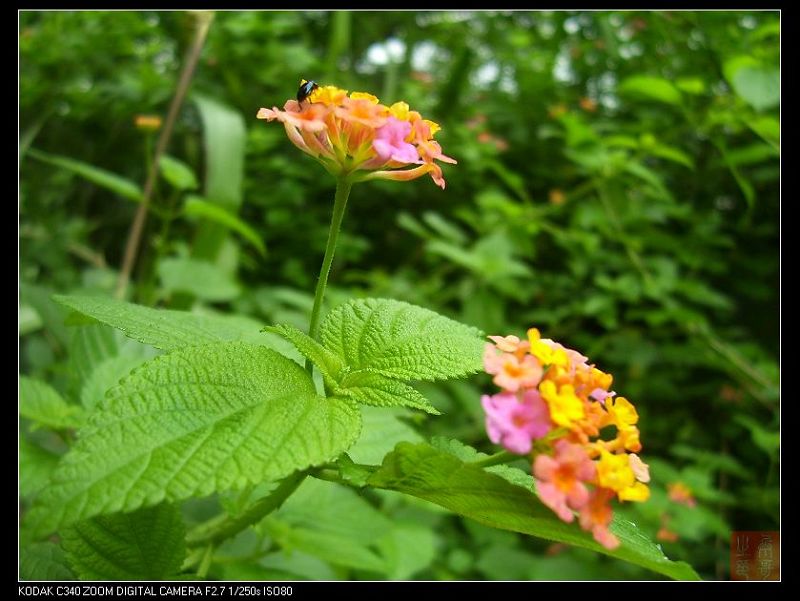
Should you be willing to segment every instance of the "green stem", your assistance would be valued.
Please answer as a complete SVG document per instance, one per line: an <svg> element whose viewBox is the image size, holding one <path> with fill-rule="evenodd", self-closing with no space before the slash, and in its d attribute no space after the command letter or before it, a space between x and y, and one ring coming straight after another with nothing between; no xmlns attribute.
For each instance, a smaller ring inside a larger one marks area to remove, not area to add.
<svg viewBox="0 0 800 601"><path fill-rule="evenodd" d="M200 564L197 571L197 576L202 579L206 577L211 566L213 559L215 545L209 544L206 548L204 553Z"/></svg>
<svg viewBox="0 0 800 601"><path fill-rule="evenodd" d="M479 460L469 463L469 465L482 468L503 464L515 460L520 459L521 455L514 454L508 451L501 451Z"/></svg>
<svg viewBox="0 0 800 601"><path fill-rule="evenodd" d="M314 300L309 329L309 335L316 340L318 334L320 314L329 274L334 256L342 221L352 185L351 179L346 176L338 177L332 218L325 252L315 292ZM312 374L313 366L310 360L306 359L305 367L308 372Z"/></svg>
<svg viewBox="0 0 800 601"><path fill-rule="evenodd" d="M207 36L208 31L214 16L213 12L195 12L196 31L193 42L190 48L164 123L147 176L142 194L142 199L130 228L114 296L119 299L123 299L135 264L151 199L157 179L159 159L166 151L180 109L187 92Z"/></svg>
<svg viewBox="0 0 800 601"><path fill-rule="evenodd" d="M271 493L255 502L240 515L229 517L207 532L187 537L187 547L197 547L207 545L216 546L250 526L258 522L271 512L279 508L288 497L293 493L306 477L307 471L297 472L283 480L279 486Z"/></svg>

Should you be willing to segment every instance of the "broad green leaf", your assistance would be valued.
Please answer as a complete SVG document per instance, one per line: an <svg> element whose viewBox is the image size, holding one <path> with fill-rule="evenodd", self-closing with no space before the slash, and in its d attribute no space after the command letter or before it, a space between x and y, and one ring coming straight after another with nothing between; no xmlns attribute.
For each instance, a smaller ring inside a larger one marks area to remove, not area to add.
<svg viewBox="0 0 800 601"><path fill-rule="evenodd" d="M119 383L121 379L145 361L144 357L125 355L111 357L100 363L85 381L80 393L81 403L88 411L99 406L108 390Z"/></svg>
<svg viewBox="0 0 800 601"><path fill-rule="evenodd" d="M431 211L427 211L422 216L423 220L431 229L435 231L441 236L453 242L461 244L466 244L468 240L467 237L461 229L435 212Z"/></svg>
<svg viewBox="0 0 800 601"><path fill-rule="evenodd" d="M196 189L199 185L193 171L183 162L169 155L161 155L159 162L159 169L163 177L175 188L182 191Z"/></svg>
<svg viewBox="0 0 800 601"><path fill-rule="evenodd" d="M303 356L309 359L318 367L325 378L331 382L337 382L340 378L344 365L341 359L305 333L291 325L285 324L262 328L262 331L279 335L292 343Z"/></svg>
<svg viewBox="0 0 800 601"><path fill-rule="evenodd" d="M678 78L675 82L676 87L683 92L692 95L700 95L706 92L706 85L703 79L696 77L685 77L683 78Z"/></svg>
<svg viewBox="0 0 800 601"><path fill-rule="evenodd" d="M428 567L437 557L437 539L435 534L427 527L409 524L394 524L391 530L377 542L386 565L384 569L389 580L408 580L416 573Z"/></svg>
<svg viewBox="0 0 800 601"><path fill-rule="evenodd" d="M266 253L266 248L261 236L252 228L229 210L222 206L195 195L190 195L185 201L182 212L184 216L206 219L238 233L255 247L263 257Z"/></svg>
<svg viewBox="0 0 800 601"><path fill-rule="evenodd" d="M19 559L19 578L24 581L44 581L75 580L75 576L70 570L67 564L65 554L59 546L51 542L43 542L27 545L21 549Z"/></svg>
<svg viewBox="0 0 800 601"><path fill-rule="evenodd" d="M776 430L771 430L765 427L765 425L746 415L737 415L733 419L744 427L750 432L753 442L768 455L772 456L776 455L780 447L780 433Z"/></svg>
<svg viewBox="0 0 800 601"><path fill-rule="evenodd" d="M668 560L658 547L626 520L617 517L610 528L620 539L622 545L612 552L595 542L590 534L581 530L578 525L564 523L539 501L531 490L512 484L499 476L465 463L456 457L425 444L400 443L385 459L382 466L369 478L368 484L377 488L392 490L427 500L488 526L513 531L582 547L639 565L675 579L699 579L697 575L688 564Z"/></svg>
<svg viewBox="0 0 800 601"><path fill-rule="evenodd" d="M336 575L329 564L304 552L287 550L268 554L261 558L256 562L218 564L222 571L222 580L256 580L260 581L313 580L337 580Z"/></svg>
<svg viewBox="0 0 800 601"><path fill-rule="evenodd" d="M191 294L197 298L211 302L223 302L232 300L241 294L240 288L222 268L211 262L188 258L169 258L159 261L158 272L163 286L170 292L183 292Z"/></svg>
<svg viewBox="0 0 800 601"><path fill-rule="evenodd" d="M361 407L363 423L362 432L357 442L349 449L347 453L354 462L361 464L375 465L380 464L384 456L393 449L398 442L422 442L422 437L411 426L399 418L411 414L403 409L391 409L368 407Z"/></svg>
<svg viewBox="0 0 800 601"><path fill-rule="evenodd" d="M128 337L163 350L171 350L183 347L223 341L246 340L250 342L265 342L265 337L258 332L258 326L249 320L231 316L204 315L172 310L156 309L103 297L83 296L63 296L57 295L53 298L61 304L98 321L120 330Z"/></svg>
<svg viewBox="0 0 800 601"><path fill-rule="evenodd" d="M21 496L28 497L34 496L47 485L53 472L58 464L59 456L30 441L20 433L19 442L19 491Z"/></svg>
<svg viewBox="0 0 800 601"><path fill-rule="evenodd" d="M694 163L692 159L689 155L677 148L658 143L647 149L652 155L680 164L694 170Z"/></svg>
<svg viewBox="0 0 800 601"><path fill-rule="evenodd" d="M296 471L335 459L357 439L361 424L358 408L346 399L318 397L309 375L296 363L262 346L230 342L181 349L148 361L107 394L102 410L94 412L88 425L79 432L77 444L64 456L50 486L39 498L27 518L33 536L42 536L72 522L102 514L130 511L166 500L176 501L282 478Z"/></svg>
<svg viewBox="0 0 800 601"><path fill-rule="evenodd" d="M81 580L159 580L176 576L185 556L185 531L181 513L175 505L162 503L156 506L143 508L131 513L121 513L97 517L77 523L61 532L62 542L69 564Z"/></svg>
<svg viewBox="0 0 800 601"><path fill-rule="evenodd" d="M717 146L718 149L722 155L723 160L728 167L739 187L750 209L752 209L754 205L756 197L756 192L751 182L745 177L742 174L735 164L730 161L729 154L726 145L723 141L719 140Z"/></svg>
<svg viewBox="0 0 800 601"><path fill-rule="evenodd" d="M353 490L338 484L312 478L307 478L298 488L296 492L271 516L293 527L310 529L341 537L346 537L363 545L371 544L392 526L391 520Z"/></svg>
<svg viewBox="0 0 800 601"><path fill-rule="evenodd" d="M641 75L627 77L618 85L618 91L620 94L635 98L655 101L672 105L680 105L682 102L682 93L668 80L660 77Z"/></svg>
<svg viewBox="0 0 800 601"><path fill-rule="evenodd" d="M205 198L227 209L232 213L237 213L243 197L244 160L246 141L246 131L244 119L239 112L209 97L193 94L203 125L203 142L206 168L203 191ZM229 229L213 221L201 224L192 248L192 256L213 261L217 261Z"/></svg>
<svg viewBox="0 0 800 601"><path fill-rule="evenodd" d="M726 59L722 66L724 75L728 82L732 84L736 74L739 70L746 67L757 68L760 64L756 58L748 55L739 55Z"/></svg>
<svg viewBox="0 0 800 601"><path fill-rule="evenodd" d="M38 425L58 430L76 428L81 425L83 418L83 412L79 406L68 404L57 391L47 384L22 375L19 380L19 410L20 416L30 419Z"/></svg>
<svg viewBox="0 0 800 601"><path fill-rule="evenodd" d="M19 335L22 336L39 330L43 325L43 321L41 317L34 307L25 303L21 303L19 307L18 326L19 324Z"/></svg>
<svg viewBox="0 0 800 601"><path fill-rule="evenodd" d="M281 525L273 526L272 520L268 520L264 526L271 538L279 542L284 549L300 551L324 560L331 564L362 570L374 572L385 572L385 563L383 559L365 545L356 542L346 536L341 536L305 528L281 528Z"/></svg>
<svg viewBox="0 0 800 601"><path fill-rule="evenodd" d="M70 313L53 300L53 289L20 281L20 303L29 305L34 308L42 320L44 328L57 343L66 347L70 344L71 331L64 323L65 317Z"/></svg>
<svg viewBox="0 0 800 601"><path fill-rule="evenodd" d="M362 370L401 380L432 380L458 377L478 371L482 365L482 355L485 343L479 330L462 324L429 310L399 301L384 299L365 299L348 302L331 311L321 326L321 336L324 346L336 354L353 370Z"/></svg>
<svg viewBox="0 0 800 601"><path fill-rule="evenodd" d="M205 188L205 196L230 209L238 209L242 200L242 184L244 172L244 157L246 138L246 130L244 120L238 111L209 97L194 94L193 98L198 108L203 125L204 144L206 163Z"/></svg>
<svg viewBox="0 0 800 601"><path fill-rule="evenodd" d="M565 140L568 147L575 148L586 146L590 147L595 146L600 142L600 138L597 133L592 127L580 114L573 112L567 112L558 118L565 131Z"/></svg>
<svg viewBox="0 0 800 601"><path fill-rule="evenodd" d="M422 394L410 385L377 374L364 371L357 371L348 374L342 378L341 382L335 387L335 391L338 395L349 398L361 404L381 407L402 406L418 409L434 415L441 414Z"/></svg>
<svg viewBox="0 0 800 601"><path fill-rule="evenodd" d="M735 166L752 165L767 161L779 159L780 155L779 151L773 145L759 142L728 151L727 156L727 164Z"/></svg>
<svg viewBox="0 0 800 601"><path fill-rule="evenodd" d="M332 483L315 479L306 479L294 494L286 501L282 507L262 523L261 527L287 550L296 549L338 565L373 571L385 571L385 563L373 547L376 541L392 528L392 522L370 504L351 489Z"/></svg>
<svg viewBox="0 0 800 601"><path fill-rule="evenodd" d="M71 334L69 349L69 367L78 384L86 381L98 365L110 357L114 357L119 353L119 349L114 330L106 325L94 323L90 323L77 327L70 328Z"/></svg>
<svg viewBox="0 0 800 601"><path fill-rule="evenodd" d="M437 449L448 453L467 463L473 463L489 457L489 455L482 453L458 440L439 436L431 438L430 445ZM501 477L516 485L530 490L534 490L534 479L530 474L515 467L508 465L501 464L485 468L482 468Z"/></svg>
<svg viewBox="0 0 800 601"><path fill-rule="evenodd" d="M753 57L748 55L741 55L727 59L723 66L724 75L735 91L742 99L759 111L765 110L778 105L780 98L780 74L777 68L766 67Z"/></svg>
<svg viewBox="0 0 800 601"><path fill-rule="evenodd" d="M120 196L138 202L142 201L142 192L139 186L133 182L109 171L99 168L84 162L61 156L49 154L32 148L26 153L31 157L48 164L64 169L82 177L87 180Z"/></svg>
<svg viewBox="0 0 800 601"><path fill-rule="evenodd" d="M654 193L658 196L665 199L671 199L671 195L669 191L664 185L663 181L660 175L653 170L638 162L630 161L625 165L624 170L650 185Z"/></svg>
<svg viewBox="0 0 800 601"><path fill-rule="evenodd" d="M757 110L761 111L776 107L780 101L780 73L778 69L743 67L736 72L733 79L733 86L738 95Z"/></svg>

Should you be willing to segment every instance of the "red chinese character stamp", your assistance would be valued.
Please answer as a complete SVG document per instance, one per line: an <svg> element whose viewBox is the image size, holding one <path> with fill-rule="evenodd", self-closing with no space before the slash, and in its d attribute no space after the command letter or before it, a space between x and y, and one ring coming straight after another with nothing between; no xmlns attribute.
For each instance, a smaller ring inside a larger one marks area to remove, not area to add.
<svg viewBox="0 0 800 601"><path fill-rule="evenodd" d="M779 532L771 531L734 531L731 536L730 549L730 572L732 580L780 580L780 537Z"/></svg>

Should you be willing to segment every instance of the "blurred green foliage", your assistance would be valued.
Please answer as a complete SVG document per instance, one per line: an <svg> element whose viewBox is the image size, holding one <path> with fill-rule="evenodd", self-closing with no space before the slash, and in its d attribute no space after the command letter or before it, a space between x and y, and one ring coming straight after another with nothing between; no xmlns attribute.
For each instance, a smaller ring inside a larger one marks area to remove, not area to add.
<svg viewBox="0 0 800 601"><path fill-rule="evenodd" d="M217 14L161 172L135 277L134 300L160 306L236 312L266 323L287 322L305 329L330 217L333 183L316 164L293 148L278 125L255 121L256 111L294 96L300 77L377 94L386 104L402 99L444 128L437 138L459 165L445 168L446 192L424 178L410 183L378 182L355 186L331 279L329 306L354 296L387 296L427 306L493 334L521 334L533 324L616 375L614 389L637 403L645 457L652 467L652 500L624 510L630 519L662 543L670 558L687 560L706 578L728 578L728 547L731 530L779 530L779 14L770 12L222 12ZM20 279L21 373L46 381L71 404L120 377L142 360L141 353L115 358L122 341L75 334L49 294L112 291L156 134L135 128L135 115L167 113L196 17L182 12L22 12L20 20ZM477 525L393 493L371 492L363 497L311 481L285 508L227 546L228 559L213 566L211 575L228 578L650 578L651 574L600 556ZM436 435L452 436L490 452L478 397L490 388L486 377L423 388L444 417L368 415L382 445ZM40 490L65 441L32 427L23 415L21 492L25 504ZM697 503L693 508L671 500L667 488L678 481L689 487ZM100 370L85 388L76 378L76 366ZM210 500L189 505L190 519L202 519ZM356 453L380 457L366 442Z"/></svg>

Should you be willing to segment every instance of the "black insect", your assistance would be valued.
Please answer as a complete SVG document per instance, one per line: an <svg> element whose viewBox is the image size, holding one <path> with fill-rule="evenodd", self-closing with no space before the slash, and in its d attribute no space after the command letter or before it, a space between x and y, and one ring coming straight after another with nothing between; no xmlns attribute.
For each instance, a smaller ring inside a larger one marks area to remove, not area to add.
<svg viewBox="0 0 800 601"><path fill-rule="evenodd" d="M298 104L303 104L301 103L309 97L319 86L315 81L311 80L307 81L303 80L297 92L297 96L296 96Z"/></svg>

